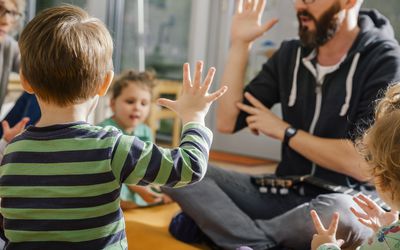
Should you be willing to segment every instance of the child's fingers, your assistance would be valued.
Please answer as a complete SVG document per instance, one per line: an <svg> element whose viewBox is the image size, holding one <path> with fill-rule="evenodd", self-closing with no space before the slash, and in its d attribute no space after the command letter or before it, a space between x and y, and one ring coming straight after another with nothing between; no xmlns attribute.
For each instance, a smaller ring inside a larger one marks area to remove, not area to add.
<svg viewBox="0 0 400 250"><path fill-rule="evenodd" d="M365 202L365 203L368 207L369 208L375 210L375 209L379 210L381 209L376 203L366 196L362 194L361 194L357 196L357 198Z"/></svg>
<svg viewBox="0 0 400 250"><path fill-rule="evenodd" d="M203 67L203 62L201 61L197 61L196 65L195 76L193 84L193 87L196 89L200 87L201 80Z"/></svg>
<svg viewBox="0 0 400 250"><path fill-rule="evenodd" d="M383 210L380 207L371 200L365 196L358 195L360 196L356 197L353 197L353 199L358 206L367 214L370 214L378 212Z"/></svg>
<svg viewBox="0 0 400 250"><path fill-rule="evenodd" d="M318 234L322 234L326 232L326 230L321 221L316 211L315 210L311 210L310 214L315 228Z"/></svg>
<svg viewBox="0 0 400 250"><path fill-rule="evenodd" d="M204 81L204 85L202 89L203 94L206 94L208 92L213 80L215 73L216 69L213 67L211 67L208 71L207 75Z"/></svg>
<svg viewBox="0 0 400 250"><path fill-rule="evenodd" d="M190 67L189 63L185 63L183 66L183 78L182 91L184 92L191 87L191 82Z"/></svg>
<svg viewBox="0 0 400 250"><path fill-rule="evenodd" d="M346 242L342 239L338 239L336 243L340 246L338 247L340 247Z"/></svg>
<svg viewBox="0 0 400 250"><path fill-rule="evenodd" d="M370 217L366 214L363 214L359 212L352 207L350 209L353 214L358 218L368 219Z"/></svg>
<svg viewBox="0 0 400 250"><path fill-rule="evenodd" d="M337 230L339 221L339 213L335 212L332 217L331 222L328 229L328 233L331 235L336 235Z"/></svg>
<svg viewBox="0 0 400 250"><path fill-rule="evenodd" d="M16 126L16 128L20 131L25 128L26 124L28 123L30 119L28 117L24 117Z"/></svg>
<svg viewBox="0 0 400 250"><path fill-rule="evenodd" d="M176 101L174 101L164 98L160 98L157 100L157 104L167 108L171 110L176 111Z"/></svg>
<svg viewBox="0 0 400 250"><path fill-rule="evenodd" d="M364 201L357 197L353 197L354 202L365 212L371 211L370 210L369 206L364 202Z"/></svg>
<svg viewBox="0 0 400 250"><path fill-rule="evenodd" d="M207 95L207 100L208 102L212 102L216 100L222 96L224 94L225 94L228 89L228 87L226 86L224 86L222 87L213 93L208 96Z"/></svg>
<svg viewBox="0 0 400 250"><path fill-rule="evenodd" d="M5 119L3 122L2 120L2 125L3 131L6 131L10 129L9 124Z"/></svg>
<svg viewBox="0 0 400 250"><path fill-rule="evenodd" d="M370 220L366 220L361 218L358 218L358 221L365 226L374 230L375 232L375 228L376 229L374 225Z"/></svg>

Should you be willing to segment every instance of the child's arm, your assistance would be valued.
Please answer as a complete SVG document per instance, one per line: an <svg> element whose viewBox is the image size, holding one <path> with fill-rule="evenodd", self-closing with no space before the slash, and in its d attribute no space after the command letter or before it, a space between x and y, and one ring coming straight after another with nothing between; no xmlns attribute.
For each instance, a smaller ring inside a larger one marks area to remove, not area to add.
<svg viewBox="0 0 400 250"><path fill-rule="evenodd" d="M184 65L183 81L182 92L178 100L174 101L163 99L159 99L159 104L172 109L178 114L184 124L182 134L180 147L172 149L164 149L150 142L145 143L134 137L123 136L119 139L117 147L112 163L114 171L122 182L130 184L146 185L152 183L176 187L183 186L198 181L203 178L207 169L209 151L212 140L212 133L208 128L204 126L204 119L212 102L217 99L225 93L227 87L223 87L215 92L210 94L208 93L215 71L214 67L210 69L203 84L201 84L202 62L198 62L196 66L196 71L193 83L191 81L188 64Z"/></svg>

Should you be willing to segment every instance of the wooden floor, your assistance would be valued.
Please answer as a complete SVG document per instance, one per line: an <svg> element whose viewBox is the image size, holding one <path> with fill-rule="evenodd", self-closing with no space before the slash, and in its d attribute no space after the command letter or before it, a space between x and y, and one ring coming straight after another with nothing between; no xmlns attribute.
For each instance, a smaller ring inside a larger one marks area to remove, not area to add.
<svg viewBox="0 0 400 250"><path fill-rule="evenodd" d="M210 151L209 163L212 165L232 170L256 175L259 174L271 173L275 171L277 162L272 160L254 157L234 154L224 152L220 151Z"/></svg>

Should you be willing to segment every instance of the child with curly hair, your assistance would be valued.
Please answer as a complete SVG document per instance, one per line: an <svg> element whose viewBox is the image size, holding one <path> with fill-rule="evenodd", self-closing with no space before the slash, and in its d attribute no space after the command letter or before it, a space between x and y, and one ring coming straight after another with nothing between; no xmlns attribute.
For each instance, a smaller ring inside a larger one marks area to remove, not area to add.
<svg viewBox="0 0 400 250"><path fill-rule="evenodd" d="M127 70L120 75L113 83L111 90L110 106L114 114L102 122L98 125L103 127L108 126L112 126L117 128L126 135L135 135L143 141L153 142L151 130L145 123L151 111L152 97L152 91L155 85L155 76L154 72L147 71L143 72L137 72L134 70ZM121 208L126 209L150 206L160 204L169 203L173 200L165 194L162 194L156 187L129 185L123 184L121 188Z"/></svg>
<svg viewBox="0 0 400 250"><path fill-rule="evenodd" d="M362 224L372 229L375 234L370 240L357 248L358 249L372 250L385 249L400 249L400 223L398 213L400 206L400 83L389 86L385 95L377 104L375 114L375 122L372 127L367 130L362 138L357 144L359 151L370 165L370 171L377 190L380 196L386 203L390 205L392 210L389 212L385 211L369 198L361 194L353 199L364 212L360 212L353 208L349 208ZM336 238L336 232L339 221L339 214L335 213L328 229L325 228L319 218L317 213L313 210L311 214L317 233L314 236L312 242L312 250L338 250L345 241Z"/></svg>

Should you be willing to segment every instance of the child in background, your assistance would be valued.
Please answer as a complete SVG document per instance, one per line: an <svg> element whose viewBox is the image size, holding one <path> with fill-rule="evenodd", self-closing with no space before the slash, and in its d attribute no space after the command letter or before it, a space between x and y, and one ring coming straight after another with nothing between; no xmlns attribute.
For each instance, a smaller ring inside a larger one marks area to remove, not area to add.
<svg viewBox="0 0 400 250"><path fill-rule="evenodd" d="M154 73L150 72L136 72L133 70L129 70L122 73L113 83L111 87L111 92L110 106L113 112L113 116L100 123L99 126L112 126L118 128L123 134L136 136L143 141L153 142L152 133L150 128L145 123L151 111L152 97L152 90L155 85L154 78ZM123 184L121 188L121 208L126 209L149 206L166 203L173 201L167 195L163 194L155 187L128 185Z"/></svg>
<svg viewBox="0 0 400 250"><path fill-rule="evenodd" d="M8 144L0 169L0 182L1 214L4 218L4 230L7 240L6 249L128 249L123 215L119 202L121 183L142 185L153 184L174 187L189 185L202 179L206 172L209 151L212 140L212 133L203 123L212 102L225 93L226 86L213 93L208 93L215 71L211 67L203 83L201 79L203 63L197 62L193 83L190 79L189 64L184 65L182 93L176 101L159 98L158 103L175 111L182 120L183 127L180 148L164 149L150 142L144 142L136 137L124 135L113 127L102 128L87 123L88 117L96 106L99 96L105 95L113 79L112 62L113 42L108 30L100 20L90 16L82 9L69 5L45 9L30 21L20 36L21 66L20 77L23 88L28 92L36 95L41 111L41 120L34 126L29 127Z"/></svg>
<svg viewBox="0 0 400 250"><path fill-rule="evenodd" d="M400 249L400 223L398 213L400 206L400 84L396 84L389 87L383 99L380 100L376 108L375 115L375 122L372 127L367 130L362 139L357 145L359 150L371 167L370 170L377 190L380 196L385 202L391 206L391 212L386 212L370 199L364 195L354 196L354 200L364 212L360 212L353 208L351 210L361 223L374 231L375 235L366 243L356 249L372 250L391 249ZM335 213L328 229L324 227L315 211L311 211L311 215L317 232L312 241L312 250L339 250L344 241L336 238L336 232L339 221L339 214Z"/></svg>

